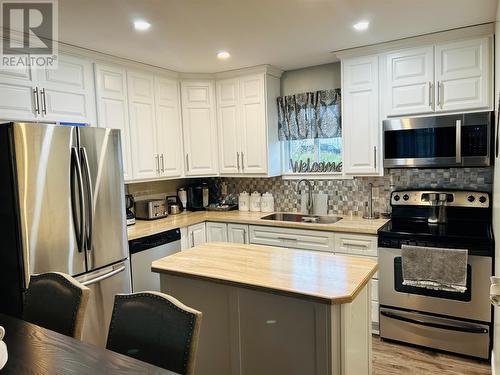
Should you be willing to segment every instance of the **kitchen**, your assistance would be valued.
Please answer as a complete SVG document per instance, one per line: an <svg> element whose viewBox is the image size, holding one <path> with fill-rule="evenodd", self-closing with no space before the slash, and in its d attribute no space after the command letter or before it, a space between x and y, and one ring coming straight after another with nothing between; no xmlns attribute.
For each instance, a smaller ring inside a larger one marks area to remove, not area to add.
<svg viewBox="0 0 500 375"><path fill-rule="evenodd" d="M150 363L177 372L208 374L259 373L378 374L429 373L486 374L498 372L498 329L493 302L500 286L495 278L495 230L498 223L496 117L499 81L496 39L500 10L496 0L416 3L404 1L397 4L363 1L353 4L341 1L296 2L285 7L277 1L243 4L220 0L213 4L161 2L74 1L59 0L51 36L46 29L40 40L55 40L51 54L57 55L57 67L0 67L0 164L6 176L0 183L3 253L0 277L0 326L4 326L8 355L5 373L21 373L29 368L15 366L16 352L4 314L18 318L25 316L27 292L36 275L56 271L69 275L90 292L81 338L86 346L125 354L130 350L112 346L111 333L119 295L151 291L174 298L193 314L202 313L188 371L178 371L150 358ZM4 39L23 41L23 34L4 27ZM36 56L39 52L27 50L20 56ZM147 362L149 357L128 355ZM398 17L406 11L412 19Z"/></svg>

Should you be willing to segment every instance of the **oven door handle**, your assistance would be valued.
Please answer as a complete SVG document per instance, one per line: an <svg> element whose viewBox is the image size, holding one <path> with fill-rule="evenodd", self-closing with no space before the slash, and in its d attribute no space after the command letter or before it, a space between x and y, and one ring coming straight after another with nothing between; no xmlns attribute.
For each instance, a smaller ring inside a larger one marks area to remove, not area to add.
<svg viewBox="0 0 500 375"><path fill-rule="evenodd" d="M423 320L415 319L407 317L393 313L385 311L380 311L380 314L388 318L424 326L429 327L442 329L455 331L462 332L480 334L484 334L489 333L487 329L480 327L476 327L468 325L451 325L429 322Z"/></svg>

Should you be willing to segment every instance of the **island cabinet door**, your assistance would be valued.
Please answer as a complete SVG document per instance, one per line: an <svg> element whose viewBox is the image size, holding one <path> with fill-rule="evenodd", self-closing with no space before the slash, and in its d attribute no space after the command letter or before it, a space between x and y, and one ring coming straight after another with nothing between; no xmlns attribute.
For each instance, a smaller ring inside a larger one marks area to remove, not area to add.
<svg viewBox="0 0 500 375"><path fill-rule="evenodd" d="M327 323L329 306L301 299L268 293L262 293L245 289L239 289L238 296L239 303L240 343L240 363L242 375L258 374L317 375L338 374L337 370L332 372L330 361L332 353L327 345L329 328Z"/></svg>

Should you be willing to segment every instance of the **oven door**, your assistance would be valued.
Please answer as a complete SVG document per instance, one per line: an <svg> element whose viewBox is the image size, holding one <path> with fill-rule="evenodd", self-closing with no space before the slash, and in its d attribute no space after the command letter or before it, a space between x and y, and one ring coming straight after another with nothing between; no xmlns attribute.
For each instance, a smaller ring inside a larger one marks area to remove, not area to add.
<svg viewBox="0 0 500 375"><path fill-rule="evenodd" d="M423 167L486 166L490 165L491 118L490 111L470 114L384 120L384 167L392 168L397 167Z"/></svg>
<svg viewBox="0 0 500 375"><path fill-rule="evenodd" d="M379 289L381 305L466 319L491 323L491 308L489 298L489 279L492 273L492 258L483 256L468 256L467 291L464 293L439 291L430 289L412 287L403 285L401 258L401 249L389 248L379 248Z"/></svg>

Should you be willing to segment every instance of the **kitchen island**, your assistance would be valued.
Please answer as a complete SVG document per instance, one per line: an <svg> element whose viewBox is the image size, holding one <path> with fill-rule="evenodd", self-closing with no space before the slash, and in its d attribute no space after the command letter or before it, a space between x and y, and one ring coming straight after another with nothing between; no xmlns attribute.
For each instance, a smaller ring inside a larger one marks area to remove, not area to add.
<svg viewBox="0 0 500 375"><path fill-rule="evenodd" d="M377 263L371 259L318 252L254 245L242 245L231 243L208 243L153 262L151 271L160 273L162 291L174 296L186 304L201 311L203 316L197 360L197 374L309 374L324 375L351 374L362 375L371 373L371 299L370 280L377 270Z"/></svg>

